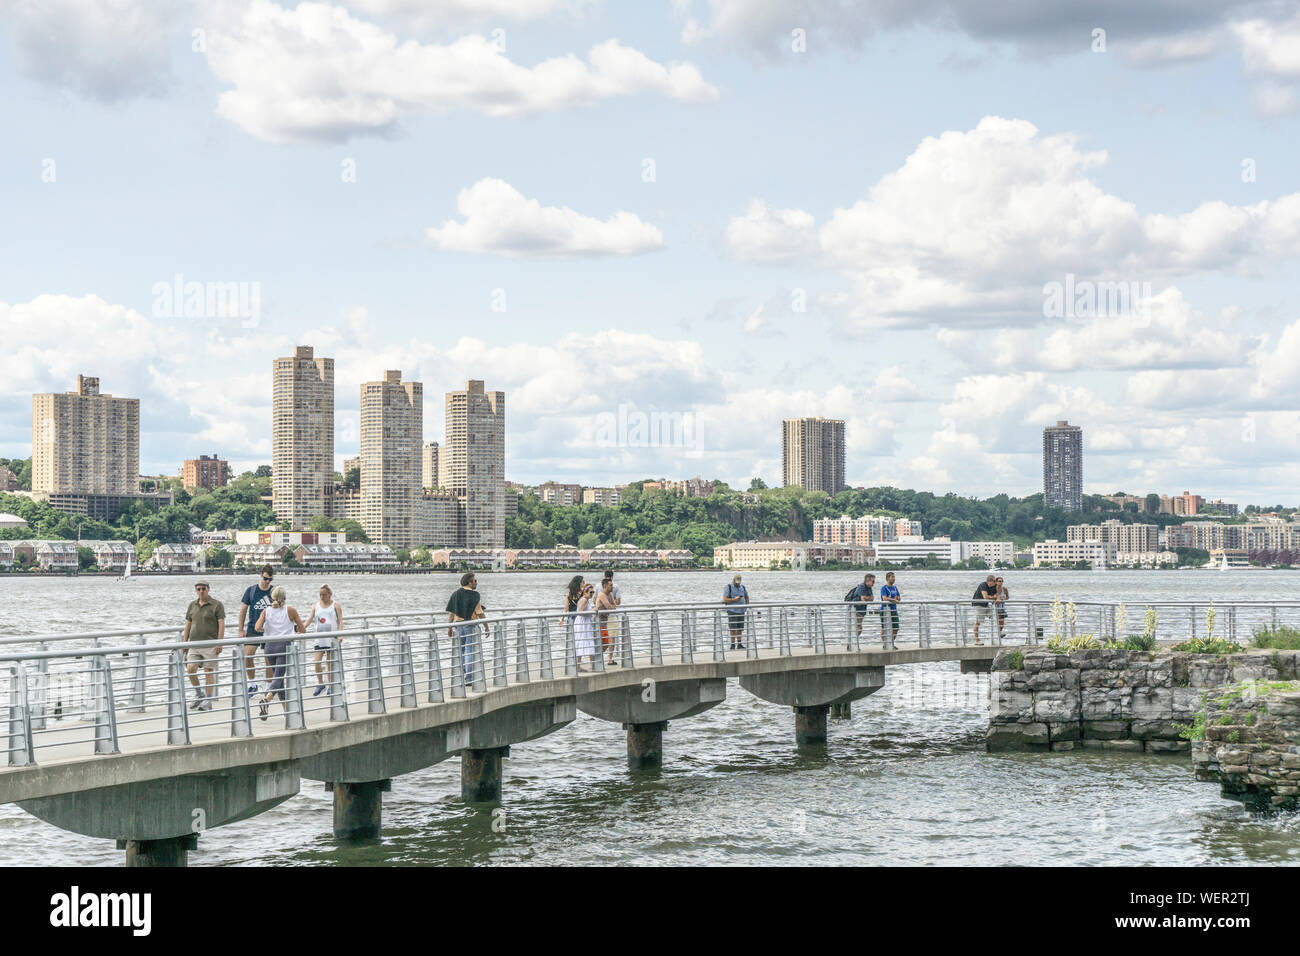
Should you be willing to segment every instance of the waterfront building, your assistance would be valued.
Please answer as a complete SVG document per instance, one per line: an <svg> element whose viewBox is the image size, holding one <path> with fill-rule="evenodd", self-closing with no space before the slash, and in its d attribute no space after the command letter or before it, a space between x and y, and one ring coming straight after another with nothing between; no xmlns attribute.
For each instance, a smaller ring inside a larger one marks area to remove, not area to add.
<svg viewBox="0 0 1300 956"><path fill-rule="evenodd" d="M25 519L13 514L0 512L0 530L19 529L27 528L28 524Z"/></svg>
<svg viewBox="0 0 1300 956"><path fill-rule="evenodd" d="M4 540L0 540L0 567L12 568L15 562L14 547L10 541Z"/></svg>
<svg viewBox="0 0 1300 956"><path fill-rule="evenodd" d="M435 441L423 442L421 462L422 462L421 475L423 489L434 490L440 488L439 481L439 443Z"/></svg>
<svg viewBox="0 0 1300 956"><path fill-rule="evenodd" d="M1014 562L1015 550L1014 542L1008 541L976 541L966 543L968 550L968 559L980 558L990 565L1008 565Z"/></svg>
<svg viewBox="0 0 1300 956"><path fill-rule="evenodd" d="M191 543L166 543L155 548L149 560L158 569L170 572L193 572L199 570L200 554L205 550L202 545Z"/></svg>
<svg viewBox="0 0 1300 956"><path fill-rule="evenodd" d="M783 421L782 438L783 485L825 492L833 496L845 487L845 421L816 417L786 419Z"/></svg>
<svg viewBox="0 0 1300 956"><path fill-rule="evenodd" d="M1072 525L1067 527L1067 542L1098 540L1114 547L1117 552L1153 552L1159 550L1159 526L1151 524L1125 523L1115 519L1109 519L1097 525L1090 524Z"/></svg>
<svg viewBox="0 0 1300 956"><path fill-rule="evenodd" d="M1115 554L1114 564L1118 566L1150 568L1175 566L1179 559L1175 552L1167 550L1154 550L1141 552L1130 552L1120 551Z"/></svg>
<svg viewBox="0 0 1300 956"><path fill-rule="evenodd" d="M1068 511L1082 511L1082 429L1061 419L1055 426L1044 427L1042 445L1045 506L1061 508Z"/></svg>
<svg viewBox="0 0 1300 956"><path fill-rule="evenodd" d="M450 491L440 490L436 491L425 491L417 502L417 535L421 546L442 547L457 546L465 537L463 500Z"/></svg>
<svg viewBox="0 0 1300 956"><path fill-rule="evenodd" d="M1250 567L1250 555L1244 549L1228 548L1217 548L1210 550L1209 566L1213 568L1220 568L1226 563L1229 568L1245 568Z"/></svg>
<svg viewBox="0 0 1300 956"><path fill-rule="evenodd" d="M928 540L918 536L902 536L892 541L882 542L874 546L877 563L904 564L913 559L935 558L953 565L963 562L971 557L970 543L955 541L943 536Z"/></svg>
<svg viewBox="0 0 1300 956"><path fill-rule="evenodd" d="M298 346L293 356L273 359L272 486L273 507L278 520L294 528L305 528L313 517L328 514L328 489L333 486L334 461L334 359L315 356L312 346Z"/></svg>
<svg viewBox="0 0 1300 956"><path fill-rule="evenodd" d="M505 435L505 399L503 391L486 391L482 380L469 380L465 389L445 393L445 441L440 450L439 466L444 472L443 487L464 500L464 543L467 548L502 548L505 540L505 490L504 467Z"/></svg>
<svg viewBox="0 0 1300 956"><path fill-rule="evenodd" d="M1117 552L1114 546L1099 540L1075 541L1060 541L1056 539L1047 539L1046 541L1034 543L1032 550L1033 567L1072 565L1080 562L1114 564Z"/></svg>
<svg viewBox="0 0 1300 956"><path fill-rule="evenodd" d="M423 385L418 382L402 382L400 370L388 370L383 380L361 384L360 413L362 526L373 543L408 549L426 543L419 539L415 504L422 495L421 478L421 451L423 427Z"/></svg>
<svg viewBox="0 0 1300 956"><path fill-rule="evenodd" d="M739 570L750 569L769 569L796 565L801 561L805 564L824 564L830 561L861 565L870 563L876 555L872 548L860 545L809 541L740 541L714 548L714 567Z"/></svg>
<svg viewBox="0 0 1300 956"><path fill-rule="evenodd" d="M322 571L377 571L397 567L399 563L393 549L385 544L350 543L346 544L301 544L291 550L295 559L302 567Z"/></svg>
<svg viewBox="0 0 1300 956"><path fill-rule="evenodd" d="M287 546L278 546L267 544L243 544L238 542L225 548L231 554L233 565L237 567L246 567L257 568L267 564L278 570L283 564L283 556L288 550Z"/></svg>
<svg viewBox="0 0 1300 956"><path fill-rule="evenodd" d="M29 560L43 569L57 571L74 571L79 569L79 556L76 542L65 540L41 540L30 542Z"/></svg>
<svg viewBox="0 0 1300 956"><path fill-rule="evenodd" d="M187 491L197 489L212 489L226 486L230 479L229 463L213 454L212 456L202 455L198 458L185 460L181 470L182 484Z"/></svg>
<svg viewBox="0 0 1300 956"><path fill-rule="evenodd" d="M851 518L846 515L839 518L815 519L813 523L813 541L825 543L848 543L862 545L871 545L883 541L892 541L901 536L921 536L921 522L881 515L867 515L857 518Z"/></svg>
<svg viewBox="0 0 1300 956"><path fill-rule="evenodd" d="M123 571L129 566L135 567L136 562L136 549L134 545L126 541L119 540L101 541L92 541L82 540L79 546L90 548L94 553L97 566L102 570Z"/></svg>
<svg viewBox="0 0 1300 956"><path fill-rule="evenodd" d="M283 531L272 529L247 531L237 530L233 532L233 539L236 544L245 545L266 545L281 548L293 548L305 544L347 544L346 531Z"/></svg>

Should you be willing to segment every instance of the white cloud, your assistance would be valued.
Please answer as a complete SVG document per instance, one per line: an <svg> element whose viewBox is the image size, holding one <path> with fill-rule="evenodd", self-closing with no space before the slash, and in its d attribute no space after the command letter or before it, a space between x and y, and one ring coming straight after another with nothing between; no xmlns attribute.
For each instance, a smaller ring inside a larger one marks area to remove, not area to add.
<svg viewBox="0 0 1300 956"><path fill-rule="evenodd" d="M171 79L169 39L180 4L175 0L17 0L13 4L0 3L0 8L9 8L15 64L21 73L47 86L64 89L90 100L106 103L165 94Z"/></svg>
<svg viewBox="0 0 1300 956"><path fill-rule="evenodd" d="M607 99L648 93L686 101L710 101L719 95L691 63L660 64L613 38L593 46L585 62L571 54L526 67L512 62L488 36L468 35L443 45L405 40L332 4L303 2L293 9L284 9L267 0L251 0L238 15L221 17L208 36L208 62L218 78L233 87L220 95L217 112L256 137L275 143L309 140L342 141L359 134L392 134L404 118L467 109L498 118L582 106Z"/></svg>
<svg viewBox="0 0 1300 956"><path fill-rule="evenodd" d="M596 0L345 0L347 6L379 20L401 23L415 29L430 29L463 22L499 19L528 22L561 13L579 15Z"/></svg>
<svg viewBox="0 0 1300 956"><path fill-rule="evenodd" d="M743 214L733 217L726 226L725 239L727 251L735 258L748 261L769 262L792 260L816 250L816 239L813 215L798 209L777 209L758 199L753 199Z"/></svg>
<svg viewBox="0 0 1300 956"><path fill-rule="evenodd" d="M1183 214L1142 214L1131 201L1106 193L1089 177L1092 170L1107 161L1105 151L1081 151L1073 134L1042 135L1031 122L989 116L971 130L926 137L899 169L882 177L861 201L835 211L818 232L821 263L841 268L856 286L850 312L863 322L924 325L936 320L961 318L976 325L1040 323L1044 318L1044 284L1075 274L1082 280L1145 283L1211 270L1244 275L1271 261L1300 256L1300 193L1241 207L1213 200ZM775 240L749 243L753 259L789 245L765 206L753 204L739 222L764 225ZM797 222L811 229L811 218L785 209L775 222ZM751 227L748 236L766 234Z"/></svg>
<svg viewBox="0 0 1300 956"><path fill-rule="evenodd" d="M620 211L603 220L583 215L568 207L542 206L536 199L528 199L507 183L498 179L486 178L458 192L457 207L463 222L448 220L439 227L431 227L426 231L428 240L442 251L492 254L512 258L567 258L585 256L627 256L663 249L664 243L661 231L628 212Z"/></svg>

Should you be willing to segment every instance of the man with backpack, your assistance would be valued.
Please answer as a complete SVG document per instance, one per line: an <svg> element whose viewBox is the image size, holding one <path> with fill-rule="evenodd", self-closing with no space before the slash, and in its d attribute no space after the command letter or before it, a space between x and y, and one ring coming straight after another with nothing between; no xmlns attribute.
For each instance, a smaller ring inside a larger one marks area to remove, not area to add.
<svg viewBox="0 0 1300 956"><path fill-rule="evenodd" d="M860 636L862 629L864 616L868 613L869 607L873 599L873 589L875 578L873 574L866 574L862 583L855 586L842 598L846 602L854 601L854 609L856 613L856 627L857 635Z"/></svg>
<svg viewBox="0 0 1300 956"><path fill-rule="evenodd" d="M741 574L735 574L732 583L726 586L723 597L723 603L728 606L728 624L730 635L730 650L745 649L743 641L745 620L745 607L749 602L747 590L741 583Z"/></svg>

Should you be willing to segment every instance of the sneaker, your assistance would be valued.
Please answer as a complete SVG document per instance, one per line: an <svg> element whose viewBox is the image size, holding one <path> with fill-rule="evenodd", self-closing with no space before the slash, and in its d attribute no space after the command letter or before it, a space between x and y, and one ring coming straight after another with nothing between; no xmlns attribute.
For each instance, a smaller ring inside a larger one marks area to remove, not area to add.
<svg viewBox="0 0 1300 956"><path fill-rule="evenodd" d="M255 683L250 682L248 686L248 696L251 698L256 694L259 686Z"/></svg>
<svg viewBox="0 0 1300 956"><path fill-rule="evenodd" d="M313 692L313 696L318 696L326 690L328 685L321 683Z"/></svg>
<svg viewBox="0 0 1300 956"><path fill-rule="evenodd" d="M211 711L213 708L211 700L206 698L200 702L200 706L196 709L200 711Z"/></svg>
<svg viewBox="0 0 1300 956"><path fill-rule="evenodd" d="M196 691L196 695L194 700L190 707L191 710L202 710L205 701L205 697L202 691Z"/></svg>

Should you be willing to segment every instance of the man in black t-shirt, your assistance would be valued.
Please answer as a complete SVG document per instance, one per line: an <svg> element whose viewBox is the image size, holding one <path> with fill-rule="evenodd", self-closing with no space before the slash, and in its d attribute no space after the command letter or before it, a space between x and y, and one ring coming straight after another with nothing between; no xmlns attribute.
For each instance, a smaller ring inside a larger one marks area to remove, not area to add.
<svg viewBox="0 0 1300 956"><path fill-rule="evenodd" d="M268 563L261 570L258 584L249 586L242 597L239 615L239 632L245 636L244 654L248 687L248 694L250 698L258 691L258 685L254 683L255 671L254 662L256 651L264 646L261 634L257 631L256 626L266 608L270 606L274 570ZM272 679L273 671L269 661L267 661L265 671L267 682Z"/></svg>
<svg viewBox="0 0 1300 956"><path fill-rule="evenodd" d="M998 596L998 589L996 575L989 574L986 580L976 587L971 604L975 607L974 644L982 644L979 638L980 622L990 618L992 611L989 603Z"/></svg>
<svg viewBox="0 0 1300 956"><path fill-rule="evenodd" d="M461 587L451 595L446 608L451 626L448 630L448 636L458 638L453 644L453 651L461 662L461 672L465 686L474 684L474 643L477 626L471 622L483 618L485 610L481 602L481 598L476 589L476 576L470 571L461 577Z"/></svg>

